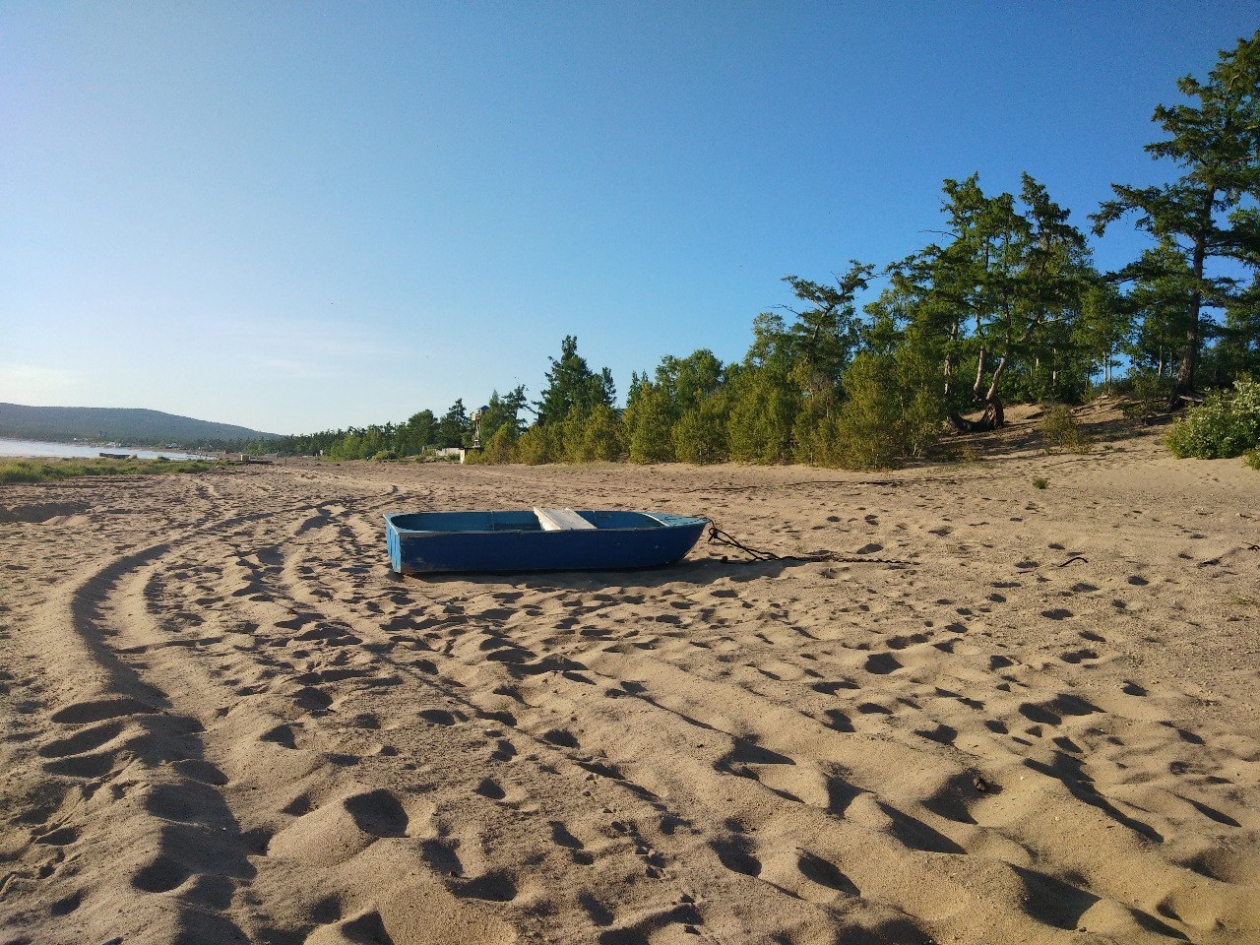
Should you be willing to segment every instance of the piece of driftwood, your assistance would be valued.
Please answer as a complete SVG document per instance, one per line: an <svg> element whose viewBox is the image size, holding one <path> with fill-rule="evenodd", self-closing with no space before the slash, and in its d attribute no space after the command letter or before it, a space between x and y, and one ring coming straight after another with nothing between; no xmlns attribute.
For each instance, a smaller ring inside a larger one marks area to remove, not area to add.
<svg viewBox="0 0 1260 945"><path fill-rule="evenodd" d="M969 420L956 413L950 414L947 418L947 422L952 429L960 433L967 433L990 432L1004 426L1004 412L1000 404L990 403L979 420Z"/></svg>

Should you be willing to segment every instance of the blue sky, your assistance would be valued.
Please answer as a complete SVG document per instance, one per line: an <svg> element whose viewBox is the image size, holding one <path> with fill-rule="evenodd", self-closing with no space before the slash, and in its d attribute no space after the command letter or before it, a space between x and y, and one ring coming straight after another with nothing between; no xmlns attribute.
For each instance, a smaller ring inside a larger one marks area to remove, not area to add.
<svg viewBox="0 0 1260 945"><path fill-rule="evenodd" d="M979 172L986 191L1015 190L1027 170L1084 226L1112 182L1155 183L1170 172L1141 151L1156 135L1153 106L1177 101L1175 78L1209 71L1219 51L1260 26L1257 2L831 3L758 2L498 3L60 3L7 1L0 8L0 402L150 408L285 433L403 419L425 406L441 413L459 396L471 407L520 383L535 398L564 334L574 334L592 367L610 366L622 392L632 371L707 346L725 361L743 357L756 313L790 301L782 275L825 280L855 258L881 266L923 247L940 225L940 181ZM1099 266L1116 267L1136 255L1142 238L1122 224L1094 243Z"/></svg>

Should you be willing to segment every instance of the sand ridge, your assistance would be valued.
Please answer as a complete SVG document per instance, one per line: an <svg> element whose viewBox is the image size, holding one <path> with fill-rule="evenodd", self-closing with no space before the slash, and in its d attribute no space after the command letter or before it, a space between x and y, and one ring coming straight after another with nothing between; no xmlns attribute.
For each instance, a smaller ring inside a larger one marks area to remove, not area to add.
<svg viewBox="0 0 1260 945"><path fill-rule="evenodd" d="M1250 942L1260 937L1259 478L1235 462L1179 463L1141 436L1080 457L1015 452L980 463L867 476L796 468L469 468L299 464L188 476L3 488L0 494L0 642L4 728L0 748L0 942L514 942ZM526 508L538 505L654 509L707 515L749 544L790 554L816 550L912 563L755 562L703 544L675 569L634 573L402 579L387 572L381 514L435 508Z"/></svg>

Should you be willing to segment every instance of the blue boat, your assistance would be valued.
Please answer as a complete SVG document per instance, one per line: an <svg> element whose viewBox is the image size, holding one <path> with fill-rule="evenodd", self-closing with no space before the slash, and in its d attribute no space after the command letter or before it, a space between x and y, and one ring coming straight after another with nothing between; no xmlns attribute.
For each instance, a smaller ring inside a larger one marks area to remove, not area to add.
<svg viewBox="0 0 1260 945"><path fill-rule="evenodd" d="M532 510L398 513L385 515L387 544L393 571L403 574L453 572L509 572L581 570L618 570L654 567L678 562L693 547L709 520L702 518L664 513L536 508Z"/></svg>

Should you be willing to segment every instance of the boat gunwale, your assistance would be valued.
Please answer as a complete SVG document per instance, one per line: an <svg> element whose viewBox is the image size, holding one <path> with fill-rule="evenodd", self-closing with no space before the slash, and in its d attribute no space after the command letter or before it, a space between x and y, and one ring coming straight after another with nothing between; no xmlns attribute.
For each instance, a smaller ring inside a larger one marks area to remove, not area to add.
<svg viewBox="0 0 1260 945"><path fill-rule="evenodd" d="M601 512L632 513L652 518L658 525L653 527L633 526L602 528L598 526L591 530L577 530L563 529L550 531L540 528L514 528L466 530L410 529L399 526L392 520L396 517L420 514L429 515L457 515L463 513L437 511L417 513L413 512L383 513L387 526L401 536L494 535L519 534L540 535L544 534L560 536L578 534L614 534L634 532L650 532L660 529L685 528L711 523L706 517L678 515L674 513L655 513L630 510L583 509L574 511L597 513ZM492 510L490 514L500 511L517 513L528 512L533 510ZM661 515L668 515L679 520L672 522L661 521Z"/></svg>

